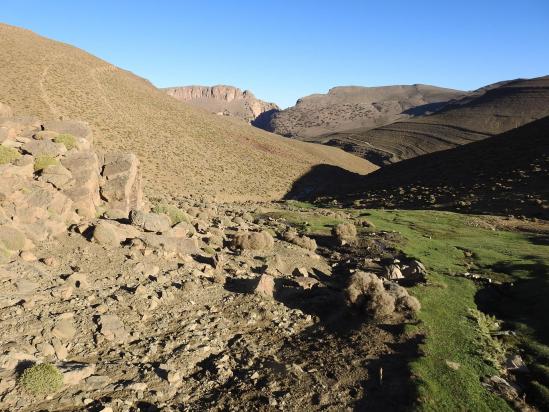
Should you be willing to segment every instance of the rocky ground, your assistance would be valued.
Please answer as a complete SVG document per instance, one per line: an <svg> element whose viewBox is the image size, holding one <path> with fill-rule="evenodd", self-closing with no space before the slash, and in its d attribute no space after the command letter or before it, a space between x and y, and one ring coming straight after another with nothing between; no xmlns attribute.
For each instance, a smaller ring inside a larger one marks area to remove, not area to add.
<svg viewBox="0 0 549 412"><path fill-rule="evenodd" d="M286 204L224 204L188 198L143 198L138 158L132 154L95 152L91 130L84 122L63 120L46 122L30 117L13 117L9 108L0 104L0 247L0 411L63 410L119 411L142 410L316 410L339 410L363 405L390 404L401 408L413 400L406 360L416 354L416 337L403 334L403 323L412 322L420 304L397 284L420 281L426 269L416 261L399 260L399 253L388 246L391 234L358 232L356 226L367 224L341 212L330 236L307 237L300 226L264 213L271 209L283 211L294 206ZM331 219L335 211L318 211L318 219Z"/></svg>
<svg viewBox="0 0 549 412"><path fill-rule="evenodd" d="M288 229L285 222L258 218L258 206L187 204L195 224L190 239L202 247L189 254L135 240L156 232L147 232L135 223L129 225L103 219L90 222L96 228L110 223L118 234L131 227L135 230L133 241L108 239L75 225L65 236L38 245L32 252L24 252L1 267L2 296L0 314L2 341L0 403L4 410L239 410L291 409L336 410L376 404L381 397L387 406L387 393L391 393L390 404L405 406L411 397L405 359L415 354L415 338L402 334L402 323L412 320L409 313L394 313L378 322L348 307L344 293L347 280L358 269L376 271L381 275L392 251L384 248L384 233L371 240L380 247L369 253L360 240L341 246L336 239L325 239L315 252L277 238L260 250L236 250L232 239L238 233L280 233ZM18 384L18 375L31 364L49 361L64 373L64 387L47 397L32 395ZM214 245L214 229L222 230L221 241ZM147 219L159 216L143 213Z"/></svg>

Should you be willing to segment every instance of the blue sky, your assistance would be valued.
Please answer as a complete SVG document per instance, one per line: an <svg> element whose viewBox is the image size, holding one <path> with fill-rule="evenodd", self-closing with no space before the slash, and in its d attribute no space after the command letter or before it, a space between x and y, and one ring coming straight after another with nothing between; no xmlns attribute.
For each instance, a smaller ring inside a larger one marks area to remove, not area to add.
<svg viewBox="0 0 549 412"><path fill-rule="evenodd" d="M30 29L44 36L72 44L112 63L148 79L160 87L193 84L228 84L251 90L260 98L275 102L284 107L294 104L297 98L339 85L361 85L368 86L422 83L469 90L500 80L549 74L549 0L467 0L455 1L407 0L347 1L343 0L213 1L64 0L36 1L4 1L0 8L0 21Z"/></svg>

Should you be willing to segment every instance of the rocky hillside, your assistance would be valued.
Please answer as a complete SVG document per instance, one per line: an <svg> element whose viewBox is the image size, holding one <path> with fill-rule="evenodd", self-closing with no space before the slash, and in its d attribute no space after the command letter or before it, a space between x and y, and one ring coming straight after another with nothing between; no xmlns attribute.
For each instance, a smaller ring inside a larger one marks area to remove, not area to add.
<svg viewBox="0 0 549 412"><path fill-rule="evenodd" d="M74 47L47 39L26 30L2 24L0 32L0 100L11 106L16 114L22 116L38 116L43 119L80 119L89 123L96 139L97 148L135 153L142 163L145 191L157 194L205 194L222 199L276 198L286 193L296 179L318 164L333 164L365 174L375 168L372 164L336 149L289 140L225 118L207 113L176 100L138 76L114 66Z"/></svg>
<svg viewBox="0 0 549 412"><path fill-rule="evenodd" d="M330 89L327 94L315 94L299 99L295 106L282 111L262 116L254 123L258 126L275 133L290 137L312 138L336 132L360 128L369 129L391 123L399 119L434 111L450 100L462 97L465 93L461 91L419 84L377 87L361 87L355 86L337 87Z"/></svg>
<svg viewBox="0 0 549 412"><path fill-rule="evenodd" d="M267 112L279 111L278 105L272 103L268 103L256 98L251 91L247 90L243 91L236 87L223 85L209 86L193 86L173 87L164 89L168 95L193 106L201 108L217 115L230 116L245 120L247 123L251 123L259 116Z"/></svg>
<svg viewBox="0 0 549 412"><path fill-rule="evenodd" d="M480 89L463 98L452 101L434 114L415 117L408 120L400 121L375 129L366 128L337 133L323 137L325 143L342 148L381 165L395 162L424 154L447 149L496 135L549 115L549 76L534 79L503 82Z"/></svg>

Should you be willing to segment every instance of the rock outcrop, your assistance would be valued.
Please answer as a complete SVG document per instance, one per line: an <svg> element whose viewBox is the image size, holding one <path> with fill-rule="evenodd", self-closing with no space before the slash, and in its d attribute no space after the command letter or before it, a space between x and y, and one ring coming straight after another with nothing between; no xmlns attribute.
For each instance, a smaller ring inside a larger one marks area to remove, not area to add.
<svg viewBox="0 0 549 412"><path fill-rule="evenodd" d="M0 189L0 260L8 258L14 253L32 248L34 244L63 234L69 225L104 214L110 217L128 218L130 210L142 208L142 189L137 157L132 154L112 154L98 155L92 148L93 136L90 127L84 122L69 120L60 120L44 122L32 117L13 117L11 110L6 104L0 104L0 114L9 116L0 117Z"/></svg>
<svg viewBox="0 0 549 412"><path fill-rule="evenodd" d="M204 86L188 86L168 88L165 90L167 94L179 100L204 109L216 114L240 118L250 123L264 113L274 111L278 111L278 106L273 103L268 103L256 98L251 91L247 90L243 91L233 86L217 85L212 87Z"/></svg>

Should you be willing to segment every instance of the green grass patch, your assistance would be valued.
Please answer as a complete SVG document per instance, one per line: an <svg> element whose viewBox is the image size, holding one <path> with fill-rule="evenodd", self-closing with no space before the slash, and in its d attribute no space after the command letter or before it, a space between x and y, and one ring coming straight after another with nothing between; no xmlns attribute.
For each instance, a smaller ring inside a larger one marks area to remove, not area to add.
<svg viewBox="0 0 549 412"><path fill-rule="evenodd" d="M20 157L22 155L16 149L9 147L1 145L0 146L0 165L7 164L12 162Z"/></svg>
<svg viewBox="0 0 549 412"><path fill-rule="evenodd" d="M59 161L55 158L49 155L41 155L37 157L36 158L34 164L34 171L37 172L41 171L47 167L49 166L58 165Z"/></svg>
<svg viewBox="0 0 549 412"><path fill-rule="evenodd" d="M56 137L54 138L54 142L63 144L66 148L68 150L70 150L77 147L76 139L73 135L66 133L62 134L60 134Z"/></svg>
<svg viewBox="0 0 549 412"><path fill-rule="evenodd" d="M398 246L406 254L423 262L429 271L430 286L416 286L412 292L421 300L422 308L419 317L427 337L422 349L425 355L411 363L412 373L419 378L419 410L470 410L481 411L512 410L503 400L490 393L481 386L480 381L483 376L497 373L497 360L501 359L500 348L487 348L485 339L492 321L489 317L480 319L470 314L478 310L476 300L479 288L474 282L453 275L467 271L484 275L497 280L515 282L506 300L493 308L498 318L510 322L519 333L518 345L530 349L530 360L539 362L547 351L547 318L549 314L549 276L547 272L549 260L546 243L546 236L532 233L491 230L472 226L468 216L448 212L365 210L355 212L363 215L380 230L395 231L402 235L404 241ZM446 360L460 364L458 371L447 367ZM535 387L540 397L543 389Z"/></svg>
<svg viewBox="0 0 549 412"><path fill-rule="evenodd" d="M344 220L339 218L322 215L312 209L305 208L303 211L294 211L278 209L265 212L260 216L269 217L276 219L283 219L291 226L295 228L302 233L308 234L329 235L333 226L344 222Z"/></svg>

